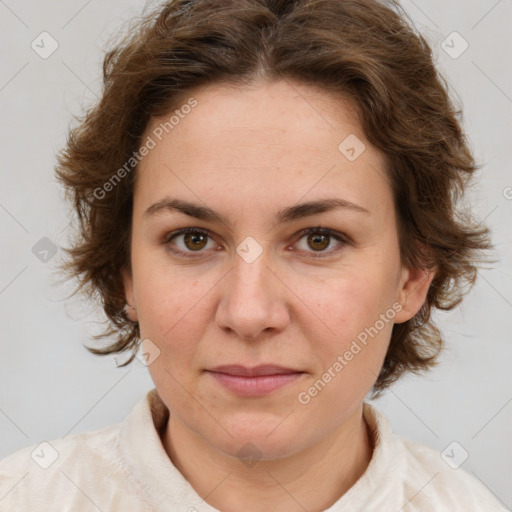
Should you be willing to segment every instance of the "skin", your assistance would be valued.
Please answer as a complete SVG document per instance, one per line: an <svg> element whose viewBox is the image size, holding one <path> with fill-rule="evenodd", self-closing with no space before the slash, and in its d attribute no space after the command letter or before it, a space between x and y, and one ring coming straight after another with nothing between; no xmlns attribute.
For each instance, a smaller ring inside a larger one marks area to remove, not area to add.
<svg viewBox="0 0 512 512"><path fill-rule="evenodd" d="M285 80L238 89L217 83L188 92L199 104L149 152L139 165L134 197L131 249L131 271L123 270L127 303L133 306L129 318L140 323L141 339L150 339L161 353L148 367L159 395L171 412L162 441L171 460L209 504L224 511L322 510L334 504L364 473L372 456L372 440L362 416L362 402L374 384L385 357L393 324L408 321L423 305L433 274L407 269L401 264L393 196L384 172L385 158L366 138L349 99L335 98L321 89ZM296 381L263 397L241 397L225 389L204 369L234 363L252 367L267 362L304 371ZM403 307L306 406L298 401L298 394L308 390L349 347L358 334L374 324L395 303ZM369 210L365 212L342 208L277 225L273 218L280 209L302 202L334 197L342 198ZM215 209L233 225L196 219L172 210L147 217L144 210L168 196ZM365 145L365 151L354 161L349 161L337 148L349 134L355 134ZM212 234L197 246L180 234L169 242L169 233L184 227L203 228ZM235 250L248 237L253 237L262 248L262 254L249 264ZM342 243L332 236L315 242L299 231L320 226L344 235L351 243ZM250 466L243 463L238 452L248 443L257 462ZM166 117L150 121L143 139L150 134ZM189 258L171 252L169 247L193 255Z"/></svg>

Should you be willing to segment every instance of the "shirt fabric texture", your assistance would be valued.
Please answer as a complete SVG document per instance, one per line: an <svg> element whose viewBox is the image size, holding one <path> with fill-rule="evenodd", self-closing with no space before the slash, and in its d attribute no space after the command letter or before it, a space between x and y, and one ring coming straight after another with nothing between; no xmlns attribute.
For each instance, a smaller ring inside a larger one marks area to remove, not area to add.
<svg viewBox="0 0 512 512"><path fill-rule="evenodd" d="M160 436L167 423L169 412L154 388L138 403L123 422L90 432L77 434L20 450L0 461L0 512L96 511L131 512L217 512L201 498L170 460L162 444ZM441 457L439 452L393 433L386 417L366 401L363 405L363 414L373 439L374 452L368 468L360 478L327 512L501 512L506 510L483 484L460 468L452 469ZM40 467L52 462L46 469Z"/></svg>

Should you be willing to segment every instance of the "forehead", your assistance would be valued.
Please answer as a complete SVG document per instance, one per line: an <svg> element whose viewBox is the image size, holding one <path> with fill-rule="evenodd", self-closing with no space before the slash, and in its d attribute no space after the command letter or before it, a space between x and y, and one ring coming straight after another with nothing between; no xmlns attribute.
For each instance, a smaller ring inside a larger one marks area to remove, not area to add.
<svg viewBox="0 0 512 512"><path fill-rule="evenodd" d="M172 111L158 118L153 118L146 129L146 134L153 131L167 122L174 112L185 111L178 119L174 115L174 125L171 130L163 130L173 132L176 144L199 143L196 138L199 133L203 142L213 139L223 138L227 133L236 138L231 142L246 141L251 137L272 142L277 134L285 134L293 132L293 138L307 148L325 151L328 145L332 146L347 131L364 136L358 119L356 103L345 95L336 96L316 86L308 85L286 80L277 80L272 82L259 82L252 85L243 87L228 83L214 84L193 89L176 97ZM193 100L196 105L190 110L187 105Z"/></svg>
<svg viewBox="0 0 512 512"><path fill-rule="evenodd" d="M386 181L384 156L368 142L358 120L355 106L348 98L336 97L318 88L287 81L278 81L241 88L223 84L206 86L182 94L173 111L150 122L142 139L153 138L156 145L139 164L136 189L137 202L146 204L161 199L164 194L176 196L176 188L191 198L203 196L208 202L215 201L215 197L229 196L233 207L238 204L236 198L244 198L269 207L280 201L295 202L307 193L309 200L322 197L333 192L343 192L343 198L349 201L370 203L389 193Z"/></svg>

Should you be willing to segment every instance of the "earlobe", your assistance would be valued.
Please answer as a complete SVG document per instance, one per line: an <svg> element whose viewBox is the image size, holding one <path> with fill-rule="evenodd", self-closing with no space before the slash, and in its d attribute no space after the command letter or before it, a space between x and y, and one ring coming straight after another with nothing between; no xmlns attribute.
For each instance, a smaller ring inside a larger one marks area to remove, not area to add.
<svg viewBox="0 0 512 512"><path fill-rule="evenodd" d="M131 273L127 268L123 268L121 272L122 276L125 294L126 302L127 303L124 309L126 315L129 320L133 322L138 322L138 317L136 309L135 299L133 287L133 279Z"/></svg>
<svg viewBox="0 0 512 512"><path fill-rule="evenodd" d="M398 301L402 305L402 309L395 317L395 323L402 323L411 319L421 308L425 301L432 281L435 275L435 269L404 269L400 288L398 292Z"/></svg>

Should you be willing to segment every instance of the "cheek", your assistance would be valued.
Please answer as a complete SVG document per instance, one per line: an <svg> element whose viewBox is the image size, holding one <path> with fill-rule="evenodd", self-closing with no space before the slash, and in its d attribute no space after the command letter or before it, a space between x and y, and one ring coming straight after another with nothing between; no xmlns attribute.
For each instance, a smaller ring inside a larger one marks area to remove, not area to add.
<svg viewBox="0 0 512 512"><path fill-rule="evenodd" d="M364 399L377 378L387 351L392 330L394 311L389 300L391 296L386 279L378 280L376 276L365 276L361 275L341 279L329 287L329 292L325 294L326 285L310 290L310 299L316 306L315 312L328 325L329 330L322 328L323 336L315 336L314 332L309 333L312 352L318 363L315 368L315 372L302 388L297 400L303 413L321 421L328 409L331 421L335 422L344 422L356 406ZM314 427L320 429L328 427L313 420Z"/></svg>
<svg viewBox="0 0 512 512"><path fill-rule="evenodd" d="M156 386L163 397L173 396L172 401L167 401L167 406L172 408L172 412L180 411L180 415L198 414L190 397L192 393L201 402L201 390L196 388L196 359L201 341L204 337L205 328L207 324L207 293L214 283L208 284L210 280L186 278L174 271L168 271L159 276L149 273L141 283L139 293L141 338L148 338L157 345L160 351L159 357L147 367Z"/></svg>
<svg viewBox="0 0 512 512"><path fill-rule="evenodd" d="M317 319L316 323L325 325L325 333L330 333L338 340L344 340L357 335L359 331L368 325L372 325L391 304L387 304L392 296L391 290L386 281L379 276L361 272L348 272L340 278L321 281L317 281L315 285L311 280L304 281L297 294L305 298L305 302L310 306Z"/></svg>
<svg viewBox="0 0 512 512"><path fill-rule="evenodd" d="M181 373L185 366L189 366L196 354L199 345L205 334L205 330L214 313L212 309L212 298L215 294L215 287L223 276L218 272L198 269L193 266L180 266L167 264L160 254L154 261L150 261L151 253L146 260L134 258L134 274L136 278L138 313L142 339L149 338L159 347L165 357L166 365Z"/></svg>
<svg viewBox="0 0 512 512"><path fill-rule="evenodd" d="M145 282L139 296L139 319L141 327L141 334L153 340L158 344L166 344L166 349L182 350L186 344L190 345L189 340L194 338L194 333L201 325L201 321L198 317L201 313L201 298L205 296L201 291L202 287L194 286L194 282L185 282L181 280L173 280L172 285L166 286L164 281L160 279L152 284L150 280ZM168 342L172 339L172 344Z"/></svg>
<svg viewBox="0 0 512 512"><path fill-rule="evenodd" d="M378 375L389 344L395 311L392 307L394 292L392 273L384 265L380 266L375 259L371 258L372 264L366 266L361 263L361 267L345 268L336 279L324 279L320 280L304 279L298 293L307 298L307 304L315 315L310 317L309 331L306 335L310 342L312 352L318 363L316 379L328 371L332 372L331 377L327 375L330 391L324 394L324 399L336 399L335 394L342 391L359 394L363 397Z"/></svg>

